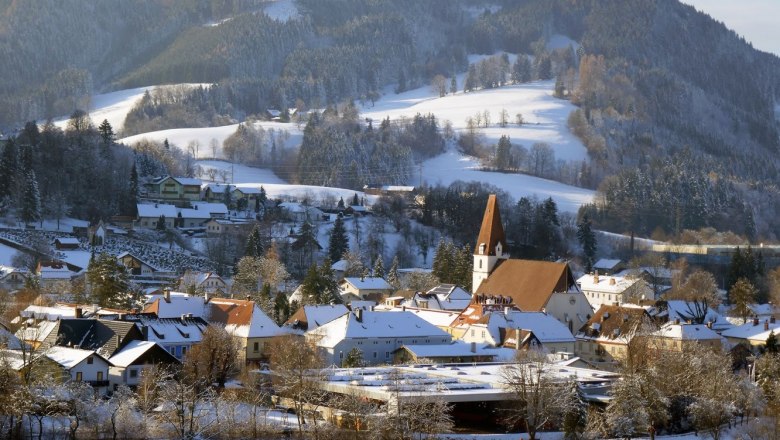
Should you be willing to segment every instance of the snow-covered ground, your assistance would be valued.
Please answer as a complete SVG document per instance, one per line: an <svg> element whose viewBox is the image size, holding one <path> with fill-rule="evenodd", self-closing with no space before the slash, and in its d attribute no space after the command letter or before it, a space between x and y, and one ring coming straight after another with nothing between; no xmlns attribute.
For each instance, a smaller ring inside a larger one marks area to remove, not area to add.
<svg viewBox="0 0 780 440"><path fill-rule="evenodd" d="M16 249L0 243L0 265L5 266L13 266L12 261L17 252Z"/></svg>
<svg viewBox="0 0 780 440"><path fill-rule="evenodd" d="M128 89L102 94L92 96L89 114L91 119L95 125L99 125L103 120L108 120L115 132L119 132L122 128L126 117L129 112L146 91L150 91L159 87L176 87L183 86L196 87L201 85L208 86L208 84L177 84L179 85L161 86L151 86ZM69 115L55 120L54 124L63 129L67 126Z"/></svg>
<svg viewBox="0 0 780 440"><path fill-rule="evenodd" d="M468 181L480 181L492 184L504 190L516 199L535 196L540 199L552 197L560 211L571 212L577 212L580 206L592 202L594 195L594 191L576 187L545 179L519 174L480 171L478 160L451 149L447 152L422 163L422 175L424 180L430 184L439 184L447 185L457 180Z"/></svg>
<svg viewBox="0 0 780 440"><path fill-rule="evenodd" d="M389 117L394 120L404 117L410 118L419 113L424 115L430 113L434 114L440 121L449 120L456 131L466 130L467 119L487 110L490 115L490 127L480 129L488 144L495 145L503 134L509 136L512 142L529 148L535 143L544 142L549 144L555 152L556 158L571 161L585 160L587 152L585 147L567 128L568 114L576 108L568 101L552 97L554 81L539 81L530 83L514 85L465 93L461 91L453 95L439 97L433 93L430 87L423 87L398 94L389 94L377 101L373 107L369 105L363 107L361 116L378 121ZM507 127L499 127L501 110L507 110L509 117ZM522 114L525 123L519 127L514 122L518 113ZM461 89L463 75L459 75L460 81L458 85Z"/></svg>
<svg viewBox="0 0 780 440"><path fill-rule="evenodd" d="M293 0L277 0L275 1L268 2L264 9L264 13L274 19L285 22L290 20L299 18L300 16L297 8Z"/></svg>
<svg viewBox="0 0 780 440"><path fill-rule="evenodd" d="M285 182L277 176L270 169L266 169L234 164L226 161L208 160L202 160L195 163L204 171L200 177L203 181L210 181L209 177L207 173L209 169L214 169L228 173L228 182L235 184L246 184L246 183L259 185L276 184L284 184ZM214 181L223 183L218 174Z"/></svg>
<svg viewBox="0 0 780 440"><path fill-rule="evenodd" d="M145 133L123 138L117 141L128 145L132 145L137 142L144 139L161 142L166 139L172 144L185 151L191 142L196 142L198 146L196 153L196 157L223 157L222 150L222 142L236 131L238 124L216 127L171 129ZM285 143L285 147L296 147L300 145L302 140L302 130L294 123L266 122L254 122L254 127L261 127L267 132L271 129L278 133L286 131L290 136ZM212 141L216 141L217 145L216 150L211 147Z"/></svg>
<svg viewBox="0 0 780 440"><path fill-rule="evenodd" d="M352 198L356 192L360 198L365 197L366 203L370 205L378 196L365 195L362 191L357 191L349 189L308 185L276 184L268 184L261 182L253 182L251 183L239 183L235 186L242 187L258 188L262 185L270 199L274 199L279 198L283 200L301 200L305 198L313 200L322 200L326 198L334 198L337 202L340 197L347 201Z"/></svg>

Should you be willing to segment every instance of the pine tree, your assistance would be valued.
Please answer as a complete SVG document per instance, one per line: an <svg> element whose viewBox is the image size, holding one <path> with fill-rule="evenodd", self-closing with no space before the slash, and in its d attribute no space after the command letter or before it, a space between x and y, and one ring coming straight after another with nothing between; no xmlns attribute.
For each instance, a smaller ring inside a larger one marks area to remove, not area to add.
<svg viewBox="0 0 780 440"><path fill-rule="evenodd" d="M311 223L305 221L301 226L298 232L298 238L293 242L292 246L294 250L298 250L301 254L301 258L300 262L303 264L308 257L310 264L313 257L314 248L319 249L320 245L317 241L315 233Z"/></svg>
<svg viewBox="0 0 780 440"><path fill-rule="evenodd" d="M332 261L326 257L319 269L321 287L321 297L324 302L330 304L339 304L343 302L338 290L338 284L332 268Z"/></svg>
<svg viewBox="0 0 780 440"><path fill-rule="evenodd" d="M164 215L160 215L157 222L156 227L157 231L162 231L166 230L166 219Z"/></svg>
<svg viewBox="0 0 780 440"><path fill-rule="evenodd" d="M768 336L766 341L765 348L766 352L773 354L777 354L780 350L780 345L778 345L778 339L773 329Z"/></svg>
<svg viewBox="0 0 780 440"><path fill-rule="evenodd" d="M139 186L139 179L138 175L135 161L134 161L131 169L130 182L129 186L125 214L135 217L137 214L137 209Z"/></svg>
<svg viewBox="0 0 780 440"><path fill-rule="evenodd" d="M18 167L18 154L14 140L11 139L7 141L0 157L0 199L11 198L14 193L15 179L13 178L17 175Z"/></svg>
<svg viewBox="0 0 780 440"><path fill-rule="evenodd" d="M357 193L354 193L351 206L358 206L359 204L359 198Z"/></svg>
<svg viewBox="0 0 780 440"><path fill-rule="evenodd" d="M255 213L259 212L261 205L265 210L265 205L267 201L267 196L266 191L263 186L261 186L259 192L259 194L256 200Z"/></svg>
<svg viewBox="0 0 780 440"><path fill-rule="evenodd" d="M378 255L374 263L373 270L373 276L375 277L384 278L385 276L385 270L383 260L381 255L382 254Z"/></svg>
<svg viewBox="0 0 780 440"><path fill-rule="evenodd" d="M400 289L401 285L398 271L399 267L399 261L397 256L395 256L392 261L391 266L387 274L387 280L390 285L396 290Z"/></svg>
<svg viewBox="0 0 780 440"><path fill-rule="evenodd" d="M343 197L340 197L339 201L337 205L337 208L342 209L346 208L344 202Z"/></svg>
<svg viewBox="0 0 780 440"><path fill-rule="evenodd" d="M497 169L502 170L508 169L510 165L510 155L511 143L509 137L505 135L502 135L499 140L496 149L494 161L494 165Z"/></svg>
<svg viewBox="0 0 780 440"><path fill-rule="evenodd" d="M597 245L596 242L595 234L592 229L592 225L587 213L583 215L582 221L577 225L577 238L583 250L583 260L586 274L592 271Z"/></svg>
<svg viewBox="0 0 780 440"><path fill-rule="evenodd" d="M28 170L26 177L26 184L21 206L21 220L26 223L29 223L37 221L41 219L41 202L36 175L33 170Z"/></svg>
<svg viewBox="0 0 780 440"><path fill-rule="evenodd" d="M458 89L457 88L457 81L455 76L454 74L451 78L450 87L450 93L452 94L456 94Z"/></svg>
<svg viewBox="0 0 780 440"><path fill-rule="evenodd" d="M101 254L89 265L86 275L93 301L101 306L106 307L125 309L129 306L129 297L127 294L129 287L128 277L124 267L118 261L114 256L107 254Z"/></svg>
<svg viewBox="0 0 780 440"><path fill-rule="evenodd" d="M258 225L255 225L248 237L246 246L245 251L245 256L256 257L262 257L265 253L265 248L260 232Z"/></svg>
<svg viewBox="0 0 780 440"><path fill-rule="evenodd" d="M226 185L225 190L223 194L223 202L229 211L232 207L232 196L231 185L227 184L229 185Z"/></svg>
<svg viewBox="0 0 780 440"><path fill-rule="evenodd" d="M348 249L349 242L346 230L341 217L338 216L331 231L329 239L329 256L332 261L336 262L341 260L343 255Z"/></svg>
<svg viewBox="0 0 780 440"><path fill-rule="evenodd" d="M291 305L288 300L284 293L278 292L274 299L274 316L276 323L280 325L286 321L291 314Z"/></svg>
<svg viewBox="0 0 780 440"><path fill-rule="evenodd" d="M110 123L105 118L104 121L99 125L98 130L100 136L103 149L102 152L103 156L107 158L110 157L111 152L110 149L114 141L115 135L112 127Z"/></svg>

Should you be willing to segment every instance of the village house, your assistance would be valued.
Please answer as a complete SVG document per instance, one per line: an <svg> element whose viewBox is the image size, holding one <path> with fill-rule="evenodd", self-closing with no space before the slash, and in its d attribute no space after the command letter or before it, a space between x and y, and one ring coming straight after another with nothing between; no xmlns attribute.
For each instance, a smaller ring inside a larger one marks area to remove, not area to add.
<svg viewBox="0 0 780 440"><path fill-rule="evenodd" d="M564 352L573 354L575 350L575 338L566 326L553 317L541 312L521 312L508 307L503 311L492 312L485 315L477 322L464 324L460 332L462 340L466 342L474 342L480 345L509 348L517 350L543 350L550 353Z"/></svg>
<svg viewBox="0 0 780 440"><path fill-rule="evenodd" d="M154 366L174 366L181 362L156 342L137 340L133 340L108 359L111 365L109 368L109 377L110 383L114 390L121 384L134 388L139 384L144 370L148 369Z"/></svg>
<svg viewBox="0 0 780 440"><path fill-rule="evenodd" d="M70 269L66 263L58 261L42 261L38 263L35 275L39 278L41 286L53 286L61 282L69 282L78 273Z"/></svg>
<svg viewBox="0 0 780 440"><path fill-rule="evenodd" d="M349 309L344 304L335 304L333 305L303 305L283 324L282 328L286 331L295 334L303 334L308 331L312 331L329 322L348 313Z"/></svg>
<svg viewBox="0 0 780 440"><path fill-rule="evenodd" d="M696 346L702 346L710 348L714 350L720 350L724 346L725 339L712 330L711 325L703 324L691 324L682 322L677 320L665 323L656 331L650 334L651 347L657 350L676 351L687 351Z"/></svg>
<svg viewBox="0 0 780 440"><path fill-rule="evenodd" d="M276 323L264 313L254 301L218 298L213 298L208 301L208 323L222 325L232 335L239 345L239 356L245 363L256 365L266 361L268 356L266 348L273 338L285 334Z"/></svg>
<svg viewBox="0 0 780 440"><path fill-rule="evenodd" d="M475 342L469 343L461 341L454 341L450 344L422 345L404 345L398 349L393 354L393 363L397 364L408 363L431 363L435 364L454 363L463 363L492 362L496 360L498 350L483 347Z"/></svg>
<svg viewBox="0 0 780 440"><path fill-rule="evenodd" d="M55 249L60 250L78 250L80 247L80 242L77 238L73 237L59 237L54 240Z"/></svg>
<svg viewBox="0 0 780 440"><path fill-rule="evenodd" d="M608 275L614 275L621 271L625 269L625 265L623 264L622 260L618 259L609 259L603 258L596 261L593 265L593 270L599 274Z"/></svg>
<svg viewBox="0 0 780 440"><path fill-rule="evenodd" d="M213 218L204 224L207 235L211 237L225 234L250 232L256 223L254 220L222 219L217 219Z"/></svg>
<svg viewBox="0 0 780 440"><path fill-rule="evenodd" d="M139 203L137 206L137 218L133 226L138 227L152 229L157 228L161 218L166 228L174 228L174 221L178 213L176 206L167 204L156 203L152 204L146 203Z"/></svg>
<svg viewBox="0 0 780 440"><path fill-rule="evenodd" d="M25 284L29 276L29 272L25 269L18 268L0 265L0 288L11 291L21 289Z"/></svg>
<svg viewBox="0 0 780 440"><path fill-rule="evenodd" d="M726 338L731 344L747 344L754 352L765 346L770 334L780 335L780 325L774 317L770 317L762 320L758 318L753 319L744 324L732 328L723 332L722 336Z"/></svg>
<svg viewBox="0 0 780 440"><path fill-rule="evenodd" d="M414 308L398 305L394 307L390 307L386 304L375 307L375 310L380 310L390 312L406 312L411 313L429 323L452 335L451 323L458 317L459 313L458 311L452 311L432 309L422 309Z"/></svg>
<svg viewBox="0 0 780 440"><path fill-rule="evenodd" d="M187 314L169 318L160 318L151 314L141 313L143 314L130 314L120 317L124 322L134 323L139 327L142 334L141 340L156 342L177 359L182 360L193 346L201 342L203 335L208 324L204 319Z"/></svg>
<svg viewBox="0 0 780 440"><path fill-rule="evenodd" d="M95 351L61 346L57 346L47 349L43 354L49 359L60 365L66 376L66 380L81 382L85 382L95 388L98 393L103 394L107 393L109 389L109 372L110 362Z"/></svg>
<svg viewBox="0 0 780 440"><path fill-rule="evenodd" d="M471 294L462 288L452 284L441 284L425 292L417 292L410 298L401 302L401 306L424 309L429 309L455 311L462 311L468 306L472 299Z"/></svg>
<svg viewBox="0 0 780 440"><path fill-rule="evenodd" d="M603 305L621 305L628 300L632 302L638 302L642 300L655 300L653 291L649 285L641 278L633 278L618 276L600 275L598 271L593 274L586 274L579 278L576 282L580 289L586 297L593 310L597 310Z"/></svg>
<svg viewBox="0 0 780 440"><path fill-rule="evenodd" d="M284 202L277 205L283 215L295 223L301 223L305 221L314 222L319 222L323 220L324 216L323 211L318 208L304 205L300 203L292 202Z"/></svg>
<svg viewBox="0 0 780 440"><path fill-rule="evenodd" d="M648 308L647 312L659 325L664 323L678 321L683 323L696 324L705 324L714 331L719 334L733 327L733 325L727 319L711 308L705 302L676 300L670 300L668 301L657 301L654 306Z"/></svg>
<svg viewBox="0 0 780 440"><path fill-rule="evenodd" d="M392 293L394 289L387 281L380 277L346 277L339 282L339 288L340 294L344 303L349 303L353 301L368 300L379 302L386 296Z"/></svg>
<svg viewBox="0 0 780 440"><path fill-rule="evenodd" d="M196 273L188 274L192 284L191 285L196 291L211 295L225 295L229 293L230 287L226 281L221 276L214 272L200 272ZM187 279L182 281L187 282Z"/></svg>
<svg viewBox="0 0 780 440"><path fill-rule="evenodd" d="M327 365L341 365L351 350L358 349L362 354L364 363L368 365L387 364L393 362L393 353L403 345L447 345L453 341L450 335L409 312L399 312L395 313L371 311L357 309L315 329L306 333L305 337L320 349Z"/></svg>
<svg viewBox="0 0 780 440"><path fill-rule="evenodd" d="M148 191L148 197L153 199L176 200L196 200L200 199L201 187L201 182L199 179L180 177L162 176L145 185Z"/></svg>
<svg viewBox="0 0 780 440"><path fill-rule="evenodd" d="M595 313L579 330L575 335L576 342L575 349L575 354L598 368L613 371L617 369L619 362L626 358L629 344L635 334L645 326L649 328L654 324L644 308L628 304L623 306L609 305L603 305Z"/></svg>

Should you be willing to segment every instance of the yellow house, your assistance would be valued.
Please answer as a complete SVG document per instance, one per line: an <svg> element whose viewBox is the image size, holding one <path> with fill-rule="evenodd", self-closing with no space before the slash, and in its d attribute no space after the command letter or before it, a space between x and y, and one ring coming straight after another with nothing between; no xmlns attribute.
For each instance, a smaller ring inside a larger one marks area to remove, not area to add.
<svg viewBox="0 0 780 440"><path fill-rule="evenodd" d="M600 369L615 370L620 362L626 358L629 344L637 330L645 323L650 323L650 317L642 307L603 305L599 309L576 334L575 354Z"/></svg>
<svg viewBox="0 0 780 440"><path fill-rule="evenodd" d="M678 320L665 323L655 332L650 335L650 339L652 343L652 347L659 350L674 351L686 351L696 345L709 347L715 350L721 349L723 346L724 339L711 329L711 325L682 323Z"/></svg>
<svg viewBox="0 0 780 440"><path fill-rule="evenodd" d="M181 177L163 176L152 181L150 185L150 196L163 199L180 200L200 200L201 182L199 179Z"/></svg>
<svg viewBox="0 0 780 440"><path fill-rule="evenodd" d="M770 317L763 320L756 318L744 324L725 331L722 334L728 341L734 344L745 343L749 345L755 350L765 345L770 334L780 335L780 326L774 317Z"/></svg>

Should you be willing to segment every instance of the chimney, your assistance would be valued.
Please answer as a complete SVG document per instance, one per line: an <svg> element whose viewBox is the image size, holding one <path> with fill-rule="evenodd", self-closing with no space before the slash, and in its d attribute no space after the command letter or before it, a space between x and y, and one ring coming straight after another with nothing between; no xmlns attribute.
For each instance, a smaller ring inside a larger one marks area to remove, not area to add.
<svg viewBox="0 0 780 440"><path fill-rule="evenodd" d="M674 323L675 325L679 325L680 324L680 320L679 317L674 319Z"/></svg>
<svg viewBox="0 0 780 440"><path fill-rule="evenodd" d="M250 295L246 295L246 301L250 301L252 300Z"/></svg>
<svg viewBox="0 0 780 440"><path fill-rule="evenodd" d="M404 311L406 311L406 306L404 305L402 305L402 311L406 312Z"/></svg>
<svg viewBox="0 0 780 440"><path fill-rule="evenodd" d="M470 347L471 353L476 353L476 342L471 342L471 349Z"/></svg>
<svg viewBox="0 0 780 440"><path fill-rule="evenodd" d="M754 317L753 322L753 326L758 326L759 322L759 321L758 317Z"/></svg>
<svg viewBox="0 0 780 440"><path fill-rule="evenodd" d="M599 274L597 269L594 273L594 277L593 280L594 284L598 284L599 282Z"/></svg>
<svg viewBox="0 0 780 440"><path fill-rule="evenodd" d="M168 303L170 303L170 288L165 288L163 292L164 298L164 300Z"/></svg>
<svg viewBox="0 0 780 440"><path fill-rule="evenodd" d="M765 320L764 325L764 330L767 331L769 330L769 321L767 320Z"/></svg>
<svg viewBox="0 0 780 440"><path fill-rule="evenodd" d="M613 286L616 285L616 281L615 278L610 278L609 281L609 285Z"/></svg>
<svg viewBox="0 0 780 440"><path fill-rule="evenodd" d="M708 321L706 325L708 329L712 329L713 327L713 323L712 321Z"/></svg>
<svg viewBox="0 0 780 440"><path fill-rule="evenodd" d="M504 315L507 316L511 314L511 307L504 307Z"/></svg>
<svg viewBox="0 0 780 440"><path fill-rule="evenodd" d="M775 324L776 322L776 318L773 316L772 315L769 319L769 321L771 324Z"/></svg>
<svg viewBox="0 0 780 440"><path fill-rule="evenodd" d="M148 326L144 325L141 325L141 329L142 335L144 341L148 341Z"/></svg>
<svg viewBox="0 0 780 440"><path fill-rule="evenodd" d="M81 307L76 307L75 310L75 318L79 319L83 317L83 311Z"/></svg>
<svg viewBox="0 0 780 440"><path fill-rule="evenodd" d="M181 314L180 319L182 320L180 321L185 321L187 317L187 315L185 314Z"/></svg>
<svg viewBox="0 0 780 440"><path fill-rule="evenodd" d="M354 310L354 312L356 319L358 322L362 322L363 314L363 310L360 308L358 308Z"/></svg>
<svg viewBox="0 0 780 440"><path fill-rule="evenodd" d="M117 333L117 335L115 335L116 349L118 350L120 343L120 337Z"/></svg>

